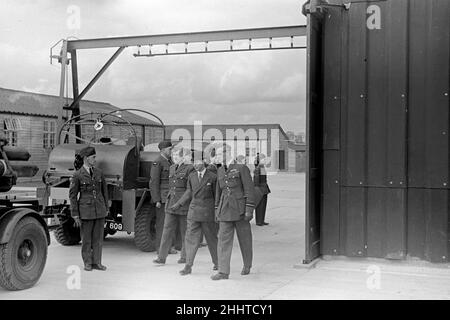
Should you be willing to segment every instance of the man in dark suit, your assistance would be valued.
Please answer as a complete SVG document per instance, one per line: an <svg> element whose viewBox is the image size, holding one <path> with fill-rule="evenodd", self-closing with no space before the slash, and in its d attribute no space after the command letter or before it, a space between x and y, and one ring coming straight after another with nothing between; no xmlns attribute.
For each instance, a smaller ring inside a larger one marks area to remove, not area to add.
<svg viewBox="0 0 450 320"><path fill-rule="evenodd" d="M95 168L96 158L95 148L89 146L80 150L75 161L77 170L71 180L69 192L71 208L71 214L75 221L75 225L81 228L82 248L82 257L84 264L84 268L87 272L95 269L104 271L106 268L101 262L105 219L108 209L108 195L107 186L103 174L100 169Z"/></svg>
<svg viewBox="0 0 450 320"><path fill-rule="evenodd" d="M201 153L197 153L194 163L195 171L190 174L188 179L186 192L178 201L173 208L177 208L189 203L189 209L187 219L187 228L185 240L186 252L186 264L183 270L179 271L181 275L186 275L191 273L196 253L201 243L202 236L205 236L214 267L213 271L218 269L217 245L218 241L217 236L217 225L214 214L215 206L215 192L217 180L216 175L212 172L207 170L204 162Z"/></svg>
<svg viewBox="0 0 450 320"><path fill-rule="evenodd" d="M165 264L167 256L175 238L178 229L180 233L181 245L181 254L178 263L185 263L186 259L185 246L184 242L187 224L187 220L188 205L187 203L182 206L174 206L186 191L188 176L194 169L191 163L184 164L185 157L185 153L191 153L191 150L175 147L172 153L172 157L174 164L170 166L169 177L169 190L167 194L167 200L165 204L165 215L164 226L158 256L153 262L157 264Z"/></svg>
<svg viewBox="0 0 450 320"><path fill-rule="evenodd" d="M244 264L241 275L248 275L252 266L252 237L250 221L253 217L253 212L255 205L255 191L253 182L248 167L242 164L237 164L231 156L231 148L228 144L224 144L221 148L216 148L216 157L224 163L218 170L215 202L216 206L216 218L219 223L218 252L219 266L219 272L212 276L212 280L228 279L230 271L230 264L234 235L234 231L236 231L243 259Z"/></svg>
<svg viewBox="0 0 450 320"><path fill-rule="evenodd" d="M153 162L150 174L150 193L152 202L155 203L156 209L156 223L155 227L156 231L156 240L155 246L159 251L163 231L165 215L165 204L169 189L169 167L173 164L170 156L171 154L172 144L169 140L159 142L158 146L160 153L159 157ZM175 253L177 252L171 249L169 253Z"/></svg>
<svg viewBox="0 0 450 320"><path fill-rule="evenodd" d="M268 194L271 192L267 182L267 175L265 167L265 163L266 159L264 154L258 155L255 161L255 166L253 178L254 183L255 187L262 195L261 199L257 205L255 211L255 215L256 225L261 226L267 225L270 223L265 222L265 217L267 204Z"/></svg>

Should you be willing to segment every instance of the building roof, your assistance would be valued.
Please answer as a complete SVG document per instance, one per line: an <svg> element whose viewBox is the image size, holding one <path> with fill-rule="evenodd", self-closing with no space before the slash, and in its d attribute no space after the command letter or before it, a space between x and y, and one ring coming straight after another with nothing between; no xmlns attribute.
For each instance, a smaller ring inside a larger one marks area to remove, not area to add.
<svg viewBox="0 0 450 320"><path fill-rule="evenodd" d="M0 112L28 115L53 117L56 118L59 110L61 109L60 97L56 96L29 92L3 88L0 87ZM112 111L122 109L108 103L88 100L81 100L80 105L80 111L82 114L92 112L108 113ZM160 124L151 120L128 111L121 111L122 119L126 120L135 125L156 126L160 126ZM74 100L68 99L69 104Z"/></svg>
<svg viewBox="0 0 450 320"><path fill-rule="evenodd" d="M287 135L283 129L280 124L271 123L273 124L266 124L260 123L258 124L202 124L202 130L204 131L212 128L216 128L220 130L225 129L243 129L243 130L264 128L267 129L276 129L280 130L281 135L285 138L284 140L288 141L289 139ZM170 136L172 132L178 129L185 129L189 131L193 136L194 132L194 125L165 125L166 136Z"/></svg>

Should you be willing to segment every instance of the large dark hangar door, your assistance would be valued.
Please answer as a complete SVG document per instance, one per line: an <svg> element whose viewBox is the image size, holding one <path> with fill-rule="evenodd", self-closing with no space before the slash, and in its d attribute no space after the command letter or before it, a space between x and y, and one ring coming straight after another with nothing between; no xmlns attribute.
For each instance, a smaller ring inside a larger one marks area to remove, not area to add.
<svg viewBox="0 0 450 320"><path fill-rule="evenodd" d="M307 31L307 86L306 119L307 167L306 174L306 205L305 228L305 258L304 263L308 263L320 255L320 223L321 179L320 170L321 166L322 114L321 110L322 102L322 93L321 78L322 68L321 66L322 42L321 38L322 32L321 20L313 14L308 14Z"/></svg>

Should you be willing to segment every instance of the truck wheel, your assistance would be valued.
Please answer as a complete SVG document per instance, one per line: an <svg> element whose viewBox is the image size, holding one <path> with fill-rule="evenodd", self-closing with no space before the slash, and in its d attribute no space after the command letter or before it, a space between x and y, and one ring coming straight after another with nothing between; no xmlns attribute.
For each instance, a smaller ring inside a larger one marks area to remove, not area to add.
<svg viewBox="0 0 450 320"><path fill-rule="evenodd" d="M134 239L136 245L141 251L148 252L155 251L156 241L156 231L155 226L156 222L156 218L155 207L151 206L150 202L145 202L137 213L135 219L135 223L134 228L135 232Z"/></svg>
<svg viewBox="0 0 450 320"><path fill-rule="evenodd" d="M74 226L74 219L70 217L67 217L61 220L61 224L55 229L54 234L57 242L65 246L70 246L79 244L81 240L80 229Z"/></svg>
<svg viewBox="0 0 450 320"><path fill-rule="evenodd" d="M25 217L18 222L14 229L12 237L8 243L0 245L0 286L9 290L20 290L32 287L39 279L44 269L47 257L47 237L44 229L40 223L34 218L30 217Z"/></svg>

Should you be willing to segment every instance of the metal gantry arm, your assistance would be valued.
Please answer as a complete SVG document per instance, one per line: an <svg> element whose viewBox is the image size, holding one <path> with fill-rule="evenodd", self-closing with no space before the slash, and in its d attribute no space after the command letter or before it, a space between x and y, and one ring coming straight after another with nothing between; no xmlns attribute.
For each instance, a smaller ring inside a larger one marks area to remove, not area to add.
<svg viewBox="0 0 450 320"><path fill-rule="evenodd" d="M72 117L76 117L80 114L79 105L80 100L83 98L114 61L126 47L134 47L160 45L166 45L166 49L170 44L185 44L186 46L190 43L205 43L205 50L197 52L188 52L186 48L183 54L198 53L266 50L293 49L306 48L302 46L293 46L293 38L306 36L306 25L299 25L295 26L273 27L265 28L241 29L214 31L183 33L152 35L117 37L90 39L62 40L62 48L59 56L51 54L50 58L58 60L61 64L61 74L60 91L61 109L58 114L58 128L61 129L63 124L62 118L63 116L64 92L67 85L66 80L67 64L70 61L72 68L72 77L73 101L67 109L72 111ZM90 49L98 49L100 48L118 48L114 54L105 64L83 90L79 94L78 79L77 50ZM208 50L208 42L230 41L230 50ZM291 38L291 46L277 47L273 46L272 41L275 38ZM252 39L269 39L269 46L266 48L256 48L251 46ZM234 40L249 40L249 45L248 49L233 49L232 44ZM165 54L153 54L144 56L180 54L181 53L169 53L167 49ZM81 135L81 131L79 127L75 127L76 135ZM70 52L70 59L68 55Z"/></svg>

